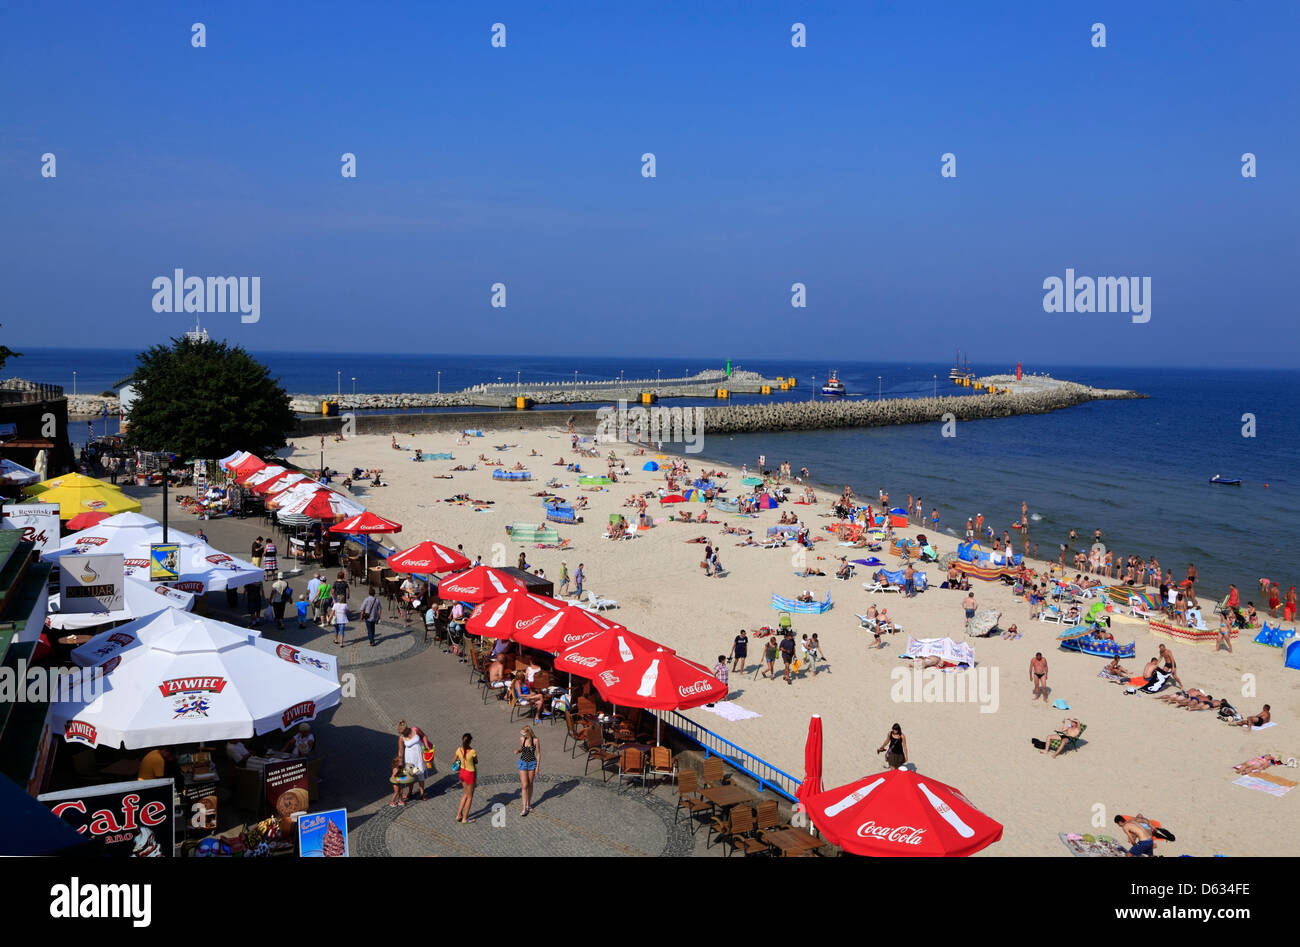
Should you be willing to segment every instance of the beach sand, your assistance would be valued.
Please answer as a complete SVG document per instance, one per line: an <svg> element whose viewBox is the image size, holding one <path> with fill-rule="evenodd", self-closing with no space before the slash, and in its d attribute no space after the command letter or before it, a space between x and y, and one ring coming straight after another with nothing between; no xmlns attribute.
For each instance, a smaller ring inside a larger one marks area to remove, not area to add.
<svg viewBox="0 0 1300 947"><path fill-rule="evenodd" d="M1020 640L970 639L994 702L902 702L891 672L909 665L899 658L909 635L964 640L963 593L936 588L944 577L934 564L927 568L934 588L909 601L896 594L870 596L861 585L869 568L847 582L834 579L835 555L868 556L840 546L826 530L832 497L819 490L817 506L783 504L752 519L718 513L715 518L751 529L759 540L784 511L794 510L822 538L806 560L829 576L807 579L795 576L797 549L738 548L720 526L668 522L621 543L600 538L611 513L635 514L622 504L629 496L664 485L663 472L646 472L630 445L598 445L627 459L630 477L599 492L588 492L554 460L576 460L559 417L555 429L524 431L504 425L459 447L454 434L395 434L400 445L453 454L455 459L414 463L410 452L391 449L389 435L359 436L324 445L325 464L336 470L380 467L389 487L355 487L359 503L405 526L390 542L400 548L431 538L497 565L515 565L520 550L558 586L562 559L571 572L584 562L587 587L620 603L605 615L711 668L741 627L776 626L771 593L792 597L807 588L820 600L830 590L834 607L822 615L794 615L795 635L818 633L826 660L815 678L806 674L792 685L754 678L764 639L750 640L747 674L732 673L730 699L761 716L733 723L700 707L686 712L691 719L800 779L809 715L821 713L824 726L824 783L830 788L883 769L876 751L892 722L901 723L918 770L961 790L973 803L1005 826L1004 838L986 854L1066 856L1058 832L1120 835L1113 815L1140 811L1172 829L1179 841L1159 844L1158 854L1294 855L1300 792L1280 798L1234 786L1232 766L1264 752L1300 756L1300 674L1284 668L1279 650L1254 645L1244 632L1232 654L1171 642L1181 679L1254 714L1267 701L1279 726L1257 733L1219 723L1212 711L1190 713L1099 679L1104 659L1058 650L1056 625L1028 621L1028 606L1000 583L973 582L979 607L998 609L1025 634ZM535 549L508 540L506 523L544 521L539 492L553 476L568 486L553 491L571 501L588 497L583 524L556 526L573 547L563 551ZM1045 738L1068 715L1088 724L1081 747L1052 760L1031 747L1030 738ZM856 618L873 599L904 627L878 651ZM480 454L531 469L531 482L493 481L490 466L436 480L457 464L471 465ZM1031 699L1028 662L1040 649L1049 661L1050 698L1068 701L1068 714ZM1121 642L1136 634L1137 658L1123 662L1137 672L1162 643L1141 624L1115 621L1112 631ZM699 565L704 547L685 542L701 534L713 541L728 575L709 579ZM881 486L901 500L908 486L877 475L853 485L860 498L872 498ZM738 469L685 455L693 474L719 467L731 474L728 497L743 493ZM319 464L319 441L301 441L290 459L306 468ZM487 513L443 501L458 493L495 502ZM925 531L941 554L955 549L956 539L911 526L900 535ZM651 502L653 517L703 508L698 502L665 508ZM956 526L969 512L939 508L946 525ZM817 469L816 457L769 458L769 464L784 461ZM604 474L604 460L582 458L585 471ZM1300 779L1294 769L1274 768L1273 773ZM877 554L892 570L898 559Z"/></svg>

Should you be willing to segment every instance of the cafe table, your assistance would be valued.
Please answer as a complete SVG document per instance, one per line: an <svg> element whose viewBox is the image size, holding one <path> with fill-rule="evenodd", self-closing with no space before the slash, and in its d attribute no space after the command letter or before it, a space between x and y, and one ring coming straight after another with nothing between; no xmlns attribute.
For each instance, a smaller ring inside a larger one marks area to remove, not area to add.
<svg viewBox="0 0 1300 947"><path fill-rule="evenodd" d="M701 789L700 794L714 806L723 810L742 803L752 802L753 798L749 792L741 787L732 785L724 785L716 787Z"/></svg>
<svg viewBox="0 0 1300 947"><path fill-rule="evenodd" d="M762 834L762 840L766 843L773 845L783 852L804 850L811 851L822 847L826 843L806 832L795 829L782 829L780 830L767 831Z"/></svg>

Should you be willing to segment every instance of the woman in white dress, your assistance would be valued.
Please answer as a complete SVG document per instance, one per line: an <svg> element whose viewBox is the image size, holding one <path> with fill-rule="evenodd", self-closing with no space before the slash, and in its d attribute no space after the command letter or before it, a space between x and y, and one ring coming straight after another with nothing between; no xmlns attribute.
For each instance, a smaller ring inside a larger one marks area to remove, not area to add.
<svg viewBox="0 0 1300 947"><path fill-rule="evenodd" d="M399 726L399 741L401 745L402 758L408 774L414 777L419 788L421 801L425 798L424 782L427 774L424 758L424 744L423 735L419 729L407 725L403 720Z"/></svg>

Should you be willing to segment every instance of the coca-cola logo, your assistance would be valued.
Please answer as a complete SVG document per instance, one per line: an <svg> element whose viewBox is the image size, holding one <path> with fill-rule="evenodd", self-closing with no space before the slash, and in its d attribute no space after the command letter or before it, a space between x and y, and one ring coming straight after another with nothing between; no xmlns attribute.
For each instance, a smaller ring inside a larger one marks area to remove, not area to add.
<svg viewBox="0 0 1300 947"><path fill-rule="evenodd" d="M607 687L611 687L618 683L621 679L615 674L608 670L604 670L599 676L601 680Z"/></svg>
<svg viewBox="0 0 1300 947"><path fill-rule="evenodd" d="M543 616L536 616L527 619L517 620L515 623L515 627L517 631L523 631L540 621Z"/></svg>
<svg viewBox="0 0 1300 947"><path fill-rule="evenodd" d="M453 584L453 585L443 587L443 591L448 592L452 592L468 594L477 594L481 588L477 586L465 586Z"/></svg>
<svg viewBox="0 0 1300 947"><path fill-rule="evenodd" d="M593 636L587 633L581 633L577 634L568 634L563 637L563 642L566 644L575 644L588 639L588 638Z"/></svg>
<svg viewBox="0 0 1300 947"><path fill-rule="evenodd" d="M108 541L108 537L98 536L80 536L75 539L75 545L80 546L97 546L102 545Z"/></svg>
<svg viewBox="0 0 1300 947"><path fill-rule="evenodd" d="M869 820L859 826L857 830L857 836L864 838L870 838L902 844L911 845L918 845L922 843L925 829L905 825L899 826L886 826L876 825L873 821Z"/></svg>
<svg viewBox="0 0 1300 947"><path fill-rule="evenodd" d="M423 568L432 564L432 560L428 559L417 560L406 559L400 560L400 564L408 568Z"/></svg>
<svg viewBox="0 0 1300 947"><path fill-rule="evenodd" d="M709 693L717 683L716 678L714 681L704 680L698 680L690 684L678 686L679 696L684 698Z"/></svg>
<svg viewBox="0 0 1300 947"><path fill-rule="evenodd" d="M599 658L593 656L591 657L574 655L568 656L563 659L565 663L573 664L581 667L592 668L596 667L600 662Z"/></svg>
<svg viewBox="0 0 1300 947"><path fill-rule="evenodd" d="M68 721L65 725L65 740L84 742L92 746L96 744L97 730L92 724L74 719Z"/></svg>

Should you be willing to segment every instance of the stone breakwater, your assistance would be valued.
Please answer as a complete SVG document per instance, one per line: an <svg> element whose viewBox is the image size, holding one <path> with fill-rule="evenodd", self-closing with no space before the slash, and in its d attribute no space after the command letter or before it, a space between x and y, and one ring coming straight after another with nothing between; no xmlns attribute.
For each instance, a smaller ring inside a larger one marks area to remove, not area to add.
<svg viewBox="0 0 1300 947"><path fill-rule="evenodd" d="M427 407L450 407L471 406L477 403L461 392L439 394L413 393L338 395L332 394L313 395L297 394L290 396L291 409L298 414L320 414L322 402L337 402L341 412L360 410L402 410Z"/></svg>
<svg viewBox="0 0 1300 947"><path fill-rule="evenodd" d="M800 402L703 408L703 427L706 434L825 429L930 423L942 423L948 413L957 421L999 418L1017 415L1045 413L1096 400L1134 399L1148 397L1133 391L1099 389L1068 382L1058 382L1055 386L1021 394L1002 394L874 401Z"/></svg>
<svg viewBox="0 0 1300 947"><path fill-rule="evenodd" d="M117 397L111 397L83 395L67 396L68 412L69 417L95 417L102 416L104 405L108 406L108 415L114 417L120 416L120 404Z"/></svg>

